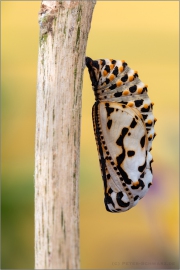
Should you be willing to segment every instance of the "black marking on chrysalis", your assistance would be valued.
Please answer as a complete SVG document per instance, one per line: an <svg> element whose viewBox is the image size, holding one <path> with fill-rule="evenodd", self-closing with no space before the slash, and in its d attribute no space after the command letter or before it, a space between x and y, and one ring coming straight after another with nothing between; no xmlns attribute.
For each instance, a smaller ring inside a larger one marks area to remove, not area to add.
<svg viewBox="0 0 180 270"><path fill-rule="evenodd" d="M137 86L135 85L131 87L130 86L129 90L132 94L133 93L137 90Z"/></svg>
<svg viewBox="0 0 180 270"><path fill-rule="evenodd" d="M142 149L144 147L145 143L145 135L141 138L140 142Z"/></svg>
<svg viewBox="0 0 180 270"><path fill-rule="evenodd" d="M126 82L128 79L128 75L127 74L121 78L122 83L123 82Z"/></svg>
<svg viewBox="0 0 180 270"><path fill-rule="evenodd" d="M107 116L109 117L112 112L114 112L114 108L111 108L109 105L109 103L104 104L106 105Z"/></svg>
<svg viewBox="0 0 180 270"><path fill-rule="evenodd" d="M135 151L131 150L130 149L127 153L128 157L131 157L135 155Z"/></svg>
<svg viewBox="0 0 180 270"><path fill-rule="evenodd" d="M108 129L110 129L112 124L112 120L110 120L112 119L108 120L107 125Z"/></svg>
<svg viewBox="0 0 180 270"><path fill-rule="evenodd" d="M117 198L116 196L117 199L117 203L120 205L118 206L127 207L129 206L129 202L127 203L122 200L123 194L124 193L121 192L117 193Z"/></svg>

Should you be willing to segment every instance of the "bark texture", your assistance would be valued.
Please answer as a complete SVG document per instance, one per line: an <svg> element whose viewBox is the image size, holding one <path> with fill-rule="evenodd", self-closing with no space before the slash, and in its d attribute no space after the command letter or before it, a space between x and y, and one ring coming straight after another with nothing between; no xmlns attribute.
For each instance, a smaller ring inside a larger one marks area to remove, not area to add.
<svg viewBox="0 0 180 270"><path fill-rule="evenodd" d="M79 194L78 186L79 172L80 138L81 102L81 93L83 72L85 65L85 50L93 12L95 1L42 1L39 14L40 34L38 66L37 104L36 121L35 178L35 269L79 269Z"/></svg>

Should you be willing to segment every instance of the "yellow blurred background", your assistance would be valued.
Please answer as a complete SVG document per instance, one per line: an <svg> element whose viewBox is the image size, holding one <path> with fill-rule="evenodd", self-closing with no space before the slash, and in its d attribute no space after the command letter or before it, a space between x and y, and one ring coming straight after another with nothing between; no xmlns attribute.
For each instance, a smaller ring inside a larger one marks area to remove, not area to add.
<svg viewBox="0 0 180 270"><path fill-rule="evenodd" d="M103 189L92 125L91 114L91 109L94 102L94 98L87 69L84 71L81 137L80 200L80 225L81 269L178 269L178 220L179 206L178 181L179 165L178 160L179 138L179 87L178 82L179 68L178 64L179 54L179 31L178 27L179 11L179 1L98 1L95 7L91 28L89 36L86 55L94 59L105 58L124 59L132 69L138 70L141 80L149 86L149 95L154 104L154 115L158 120L155 127L157 135L153 144L152 154L155 162L153 163L154 181L149 193L134 208L127 212L119 214L114 214L106 212L103 201ZM39 36L38 13L40 6L40 1L1 1L1 17L2 87L1 111L2 115L2 264L1 269L34 269L34 185L33 181L34 169L35 106L36 96L38 41Z"/></svg>

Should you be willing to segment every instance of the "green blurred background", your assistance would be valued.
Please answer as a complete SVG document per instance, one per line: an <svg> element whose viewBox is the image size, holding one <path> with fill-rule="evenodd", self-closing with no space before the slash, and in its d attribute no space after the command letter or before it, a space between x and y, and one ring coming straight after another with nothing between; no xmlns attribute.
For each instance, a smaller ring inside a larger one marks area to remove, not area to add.
<svg viewBox="0 0 180 270"><path fill-rule="evenodd" d="M94 102L94 98L87 70L84 72L81 137L80 194L80 223L81 267L87 269L178 269L178 216L179 208L178 179L179 167L178 160L179 138L178 78L179 74L178 63L179 41L178 30L179 6L178 1L105 1L98 1L95 7L87 49L87 56L95 59L102 58L125 59L131 68L138 70L141 80L149 85L149 93L151 100L155 103L154 114L158 120L156 126L157 136L154 141L152 153L154 158L153 168L154 172L154 182L148 194L140 201L136 207L127 212L119 214L113 214L106 212L103 202L103 189L92 125L91 114L91 109ZM1 102L2 122L2 253L2 269L34 269L34 149L35 127L35 112L39 29L38 22L38 12L40 8L40 1L1 1L2 65L2 98Z"/></svg>

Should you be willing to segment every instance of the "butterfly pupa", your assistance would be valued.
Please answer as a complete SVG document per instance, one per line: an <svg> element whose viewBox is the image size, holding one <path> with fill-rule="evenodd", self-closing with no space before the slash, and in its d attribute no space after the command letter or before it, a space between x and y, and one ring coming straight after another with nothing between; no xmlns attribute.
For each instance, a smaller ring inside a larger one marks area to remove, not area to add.
<svg viewBox="0 0 180 270"><path fill-rule="evenodd" d="M86 57L86 65L88 69L96 101L92 109L92 115L94 131L99 157L100 166L104 185L104 201L107 212L123 212L128 210L137 204L139 200L143 198L152 184L153 175L151 166L153 159L150 152L152 148L152 142L155 136L154 127L156 120L153 115L153 104L148 96L148 86L143 83L138 76L138 72L130 68L125 61L109 59L100 59L96 60Z"/></svg>

